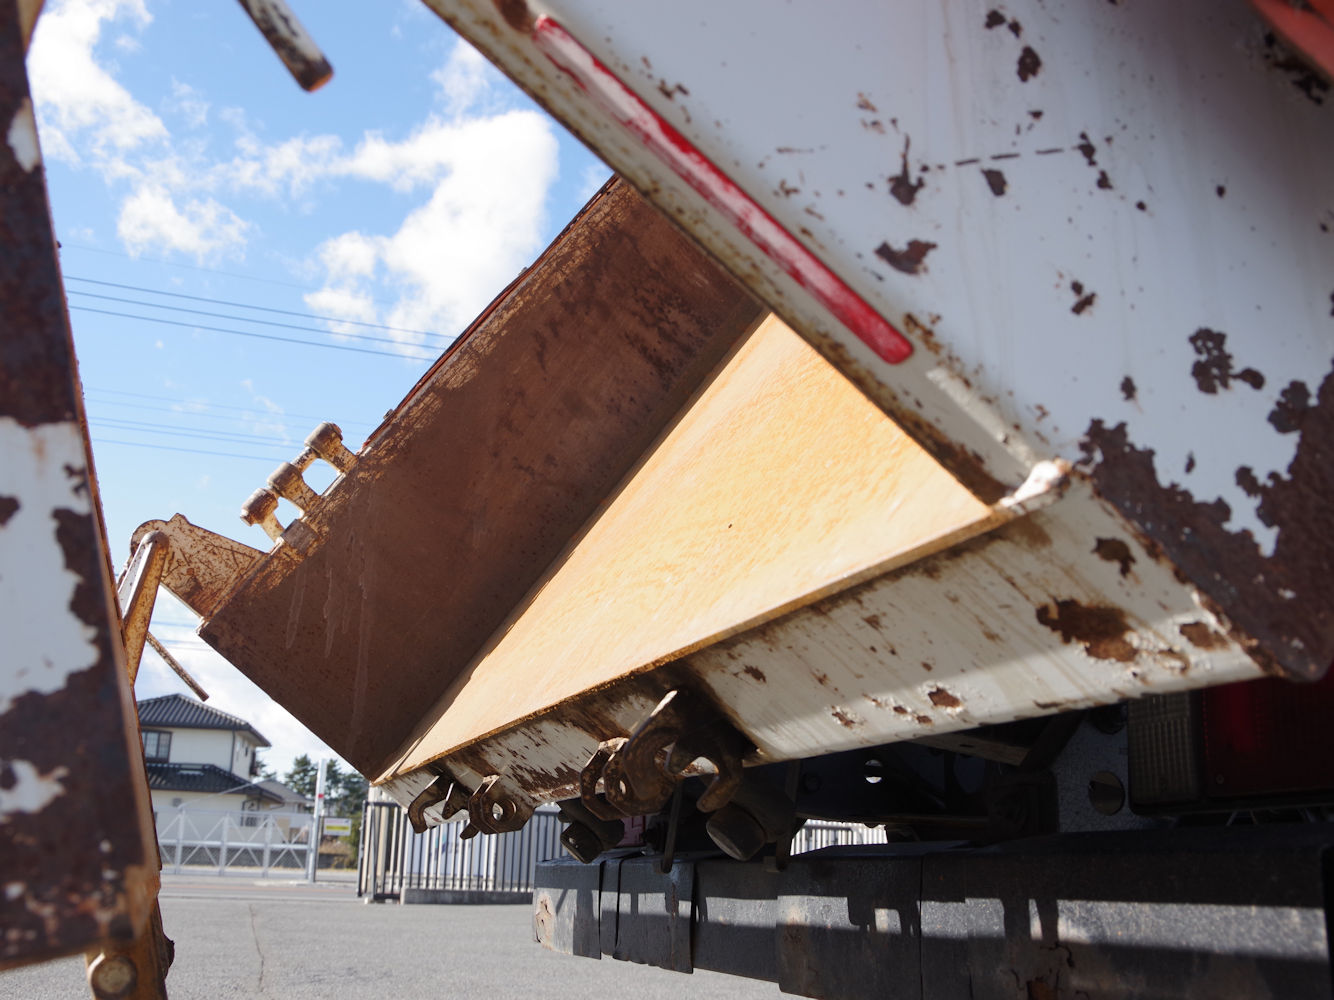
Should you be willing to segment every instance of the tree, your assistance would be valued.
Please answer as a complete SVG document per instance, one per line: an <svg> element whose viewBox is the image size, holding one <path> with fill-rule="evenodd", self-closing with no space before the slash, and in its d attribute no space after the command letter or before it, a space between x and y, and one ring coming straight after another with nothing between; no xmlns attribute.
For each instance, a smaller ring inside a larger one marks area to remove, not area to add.
<svg viewBox="0 0 1334 1000"><path fill-rule="evenodd" d="M313 798L315 794L317 777L317 767L306 754L301 754L294 759L291 768L283 778L283 782L295 791L305 796Z"/></svg>
<svg viewBox="0 0 1334 1000"><path fill-rule="evenodd" d="M279 777L276 772L268 761L260 757L261 751L257 751L255 757L253 775L262 780L267 779L275 780Z"/></svg>
<svg viewBox="0 0 1334 1000"><path fill-rule="evenodd" d="M359 815L367 793L368 784L365 778L353 770L344 771L338 765L337 761L330 761L326 773L326 811L333 815L352 817Z"/></svg>

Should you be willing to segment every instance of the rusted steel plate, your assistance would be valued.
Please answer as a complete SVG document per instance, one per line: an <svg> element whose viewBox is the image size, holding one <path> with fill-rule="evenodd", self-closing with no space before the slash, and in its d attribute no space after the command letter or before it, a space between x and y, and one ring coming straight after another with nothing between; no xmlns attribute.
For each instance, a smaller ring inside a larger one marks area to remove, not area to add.
<svg viewBox="0 0 1334 1000"><path fill-rule="evenodd" d="M0 965L80 951L108 937L128 939L147 917L157 862L133 707L121 655L119 629L60 278L24 62L24 35L11 4L0 10L0 227L0 629L5 648L0 660L0 887Z"/></svg>
<svg viewBox="0 0 1334 1000"><path fill-rule="evenodd" d="M200 629L201 635L360 770L379 774L428 707L440 696L725 353L760 320L763 309L627 186L613 182L518 281L501 295L363 448L358 460L297 523Z"/></svg>

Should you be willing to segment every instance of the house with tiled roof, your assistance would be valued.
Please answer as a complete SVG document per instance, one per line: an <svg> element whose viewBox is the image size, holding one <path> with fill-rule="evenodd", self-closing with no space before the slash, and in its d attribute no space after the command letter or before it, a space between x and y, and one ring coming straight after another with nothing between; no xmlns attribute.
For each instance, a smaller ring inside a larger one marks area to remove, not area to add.
<svg viewBox="0 0 1334 1000"><path fill-rule="evenodd" d="M185 806L227 810L262 810L284 805L284 796L253 780L258 773L257 750L272 745L247 721L212 708L178 693L137 702L149 785L155 813Z"/></svg>

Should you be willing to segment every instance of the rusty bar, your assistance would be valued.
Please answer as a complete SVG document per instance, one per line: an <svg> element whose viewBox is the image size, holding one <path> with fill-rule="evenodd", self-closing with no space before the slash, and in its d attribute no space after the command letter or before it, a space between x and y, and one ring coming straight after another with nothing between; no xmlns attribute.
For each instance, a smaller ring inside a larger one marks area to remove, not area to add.
<svg viewBox="0 0 1334 1000"><path fill-rule="evenodd" d="M84 950L107 939L130 940L147 919L153 886L155 851L132 699L124 673L113 590L61 283L23 53L35 6L7 4L0 12L0 205L0 633L5 636L5 656L0 659L0 883L7 887L0 899L0 967Z"/></svg>
<svg viewBox="0 0 1334 1000"><path fill-rule="evenodd" d="M131 686L135 683L147 636L158 587L169 556L169 543L165 533L154 531L145 536L135 548L134 553L119 582L117 594L122 620L121 631L125 649L127 671Z"/></svg>
<svg viewBox="0 0 1334 1000"><path fill-rule="evenodd" d="M209 696L199 683L184 668L157 638L150 633L146 634L147 642L164 661L191 689L202 701L207 701Z"/></svg>
<svg viewBox="0 0 1334 1000"><path fill-rule="evenodd" d="M328 61L290 9L285 0L239 0L241 5L300 86L307 91L314 91L329 81L333 71Z"/></svg>

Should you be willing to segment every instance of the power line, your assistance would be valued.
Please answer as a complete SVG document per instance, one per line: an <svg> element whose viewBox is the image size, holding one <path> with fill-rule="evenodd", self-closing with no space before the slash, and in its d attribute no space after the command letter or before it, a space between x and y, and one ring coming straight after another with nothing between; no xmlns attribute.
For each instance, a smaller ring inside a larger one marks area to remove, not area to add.
<svg viewBox="0 0 1334 1000"><path fill-rule="evenodd" d="M306 420L323 421L326 417L295 413L285 411L278 413L260 410L255 406L190 401L181 397L166 396L100 387L85 387L85 393L91 392L135 398L178 403L188 406L201 406L207 409L221 409L237 411L249 414L259 412L267 416ZM209 414L165 408L153 407L153 409L219 419L232 419ZM372 426L369 421L340 421L338 426ZM115 403L108 401L98 401L107 405L132 405Z"/></svg>
<svg viewBox="0 0 1334 1000"><path fill-rule="evenodd" d="M302 285L270 278L265 278L199 265L193 265L144 256L137 256L114 250L93 247L61 240L58 245L62 250L68 248L121 257L132 261L154 263L162 265L218 274L239 279L287 287L309 292L315 290Z"/></svg>
<svg viewBox="0 0 1334 1000"><path fill-rule="evenodd" d="M395 338L353 333L340 333L319 328L217 312L193 309L185 307L106 295L72 289L71 294L102 300L143 307L156 308L182 313L225 319L274 327L314 333L326 336L334 335L365 341L393 344L412 347L424 347L428 345L411 344Z"/></svg>
<svg viewBox="0 0 1334 1000"><path fill-rule="evenodd" d="M211 298L75 276L66 274L65 281L76 281L114 288L219 305L237 307L283 315L341 323L396 332L425 335L450 340L447 336L436 332L402 328L380 324L263 306L229 300Z"/></svg>
<svg viewBox="0 0 1334 1000"><path fill-rule="evenodd" d="M128 441L97 437L93 441L94 445L112 444L117 445L138 447L148 449L190 453L195 454L244 459L265 462L281 461L281 458L250 455L178 447L153 443Z"/></svg>
<svg viewBox="0 0 1334 1000"><path fill-rule="evenodd" d="M189 329L196 329L264 340L321 348L418 361L434 361L434 356L416 356L397 352L383 351L340 344L324 343L255 332L213 327L201 324L187 323L175 320L130 314L78 305L70 305L70 309L150 322Z"/></svg>
<svg viewBox="0 0 1334 1000"><path fill-rule="evenodd" d="M94 426L110 426L118 429L141 430L146 433L190 437L205 440L238 441L252 443L269 444L279 447L294 447L293 442L282 441L270 436L252 435L239 432L232 433L198 428L169 428L143 421L124 420L115 418L103 418L91 421Z"/></svg>
<svg viewBox="0 0 1334 1000"><path fill-rule="evenodd" d="M230 422L234 424L239 420L246 419L240 415L227 413L210 413L167 406L157 406L118 400L108 400L86 397L86 401L92 409L111 406L140 410L173 414L177 416ZM262 411L250 410L251 419L256 420L267 418L274 420L277 426L286 430L294 430L292 422L280 419L289 415L268 413ZM310 425L298 425L307 429ZM303 418L293 415L297 419L315 419Z"/></svg>

